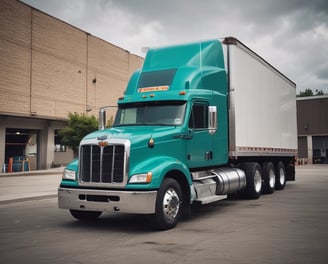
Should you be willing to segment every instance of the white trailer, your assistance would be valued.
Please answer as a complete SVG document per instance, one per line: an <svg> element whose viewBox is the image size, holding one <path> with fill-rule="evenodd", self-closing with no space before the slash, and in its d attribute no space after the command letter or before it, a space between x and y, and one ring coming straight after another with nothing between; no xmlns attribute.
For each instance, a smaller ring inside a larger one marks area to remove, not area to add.
<svg viewBox="0 0 328 264"><path fill-rule="evenodd" d="M234 38L226 38L224 43L226 44L226 59L228 71L229 95L229 151L230 157L251 156L295 156L297 152L296 95L296 84L243 44Z"/></svg>

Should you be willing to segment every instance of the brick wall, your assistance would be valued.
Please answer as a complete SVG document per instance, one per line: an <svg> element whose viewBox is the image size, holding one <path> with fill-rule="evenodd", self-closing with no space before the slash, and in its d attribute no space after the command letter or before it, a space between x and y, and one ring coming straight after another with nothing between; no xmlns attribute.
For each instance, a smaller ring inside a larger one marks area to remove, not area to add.
<svg viewBox="0 0 328 264"><path fill-rule="evenodd" d="M87 113L97 115L99 107L105 105L116 105L117 98L122 96L128 80L133 71L140 67L143 61L141 57L131 54L127 51L89 34L66 23L15 0L1 0L0 5L0 57L1 61L0 68L0 114L7 114L17 116L34 116L50 119L66 119L69 112ZM116 109L110 109L108 116L114 115Z"/></svg>

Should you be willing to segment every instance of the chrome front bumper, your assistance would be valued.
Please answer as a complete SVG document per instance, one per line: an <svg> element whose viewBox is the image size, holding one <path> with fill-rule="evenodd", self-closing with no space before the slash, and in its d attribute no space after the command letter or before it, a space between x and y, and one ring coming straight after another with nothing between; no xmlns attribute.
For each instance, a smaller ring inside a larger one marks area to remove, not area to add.
<svg viewBox="0 0 328 264"><path fill-rule="evenodd" d="M114 211L126 213L149 214L155 213L155 206L157 194L157 191L131 191L99 190L82 189L60 188L58 190L58 202L59 208L66 209L70 209L90 211Z"/></svg>

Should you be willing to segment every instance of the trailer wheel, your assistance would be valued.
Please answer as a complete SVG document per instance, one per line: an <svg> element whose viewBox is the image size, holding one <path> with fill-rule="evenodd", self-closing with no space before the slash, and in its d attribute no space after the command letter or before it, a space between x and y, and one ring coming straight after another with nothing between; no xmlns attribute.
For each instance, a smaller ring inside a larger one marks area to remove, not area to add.
<svg viewBox="0 0 328 264"><path fill-rule="evenodd" d="M96 219L103 213L100 211L87 211L75 210L71 209L70 212L73 217L78 220L83 221L91 221Z"/></svg>
<svg viewBox="0 0 328 264"><path fill-rule="evenodd" d="M283 163L284 162L278 162L276 165L276 181L275 188L278 190L283 190L285 188L286 182L286 172L285 167Z"/></svg>
<svg viewBox="0 0 328 264"><path fill-rule="evenodd" d="M163 230L169 229L175 227L179 220L181 215L182 207L181 205L182 201L182 193L181 188L178 182L171 178L165 178L159 190L157 195L156 206L153 225L156 229Z"/></svg>
<svg viewBox="0 0 328 264"><path fill-rule="evenodd" d="M246 162L240 167L245 171L246 177L246 187L243 194L246 198L251 199L257 199L259 198L261 194L262 184L262 171L261 167L258 163L254 162Z"/></svg>
<svg viewBox="0 0 328 264"><path fill-rule="evenodd" d="M264 163L262 167L263 175L263 181L262 192L267 194L271 194L275 191L276 177L275 169L273 163L269 162L265 163Z"/></svg>

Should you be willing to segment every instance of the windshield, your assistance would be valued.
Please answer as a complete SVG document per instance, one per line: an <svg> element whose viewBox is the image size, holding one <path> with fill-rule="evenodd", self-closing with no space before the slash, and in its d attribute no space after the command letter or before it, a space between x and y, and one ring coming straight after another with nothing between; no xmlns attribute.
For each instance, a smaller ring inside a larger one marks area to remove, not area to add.
<svg viewBox="0 0 328 264"><path fill-rule="evenodd" d="M174 126L181 125L183 121L185 112L186 105L186 101L162 101L160 102L155 102L135 103L119 105L119 108L115 119L114 126L133 125L159 125Z"/></svg>

